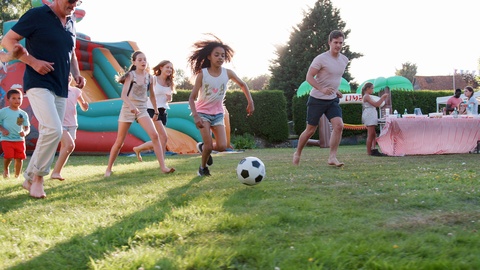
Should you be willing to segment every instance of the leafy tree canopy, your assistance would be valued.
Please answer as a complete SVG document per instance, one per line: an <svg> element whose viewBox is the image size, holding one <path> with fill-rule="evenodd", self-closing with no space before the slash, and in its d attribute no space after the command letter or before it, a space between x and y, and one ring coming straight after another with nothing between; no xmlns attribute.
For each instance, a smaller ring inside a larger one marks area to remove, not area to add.
<svg viewBox="0 0 480 270"><path fill-rule="evenodd" d="M348 36L350 30L345 29L346 23L340 19L340 10L333 7L330 0L318 0L313 7L306 13L302 22L293 28L290 39L286 45L277 47L276 55L279 57L271 62L270 70L272 75L269 84L268 89L283 90L287 99L288 113L289 119L291 119L291 107L292 99L298 86L305 80L308 69L313 59L318 55L329 50L328 39L329 35L332 30L340 30L344 32L347 43L344 46L342 52L351 61L364 55L350 51L348 43ZM343 77L349 82L353 79L349 72L350 62Z"/></svg>
<svg viewBox="0 0 480 270"><path fill-rule="evenodd" d="M1 11L0 16L0 36L3 37L3 24L8 21L13 20L19 19L21 15L23 15L26 11L32 7L31 2L32 1L26 0L0 0L0 7Z"/></svg>
<svg viewBox="0 0 480 270"><path fill-rule="evenodd" d="M395 74L395 75L400 76L402 76L406 78L412 82L413 84L414 80L414 79L417 73L417 65L409 62L407 62L402 64L402 68L398 70L397 68Z"/></svg>

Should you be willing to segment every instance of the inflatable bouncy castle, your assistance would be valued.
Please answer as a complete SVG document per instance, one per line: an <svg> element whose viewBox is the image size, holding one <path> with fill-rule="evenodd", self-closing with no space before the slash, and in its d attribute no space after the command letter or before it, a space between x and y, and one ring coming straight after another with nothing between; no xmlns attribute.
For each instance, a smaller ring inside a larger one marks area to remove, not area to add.
<svg viewBox="0 0 480 270"><path fill-rule="evenodd" d="M115 81L115 76L122 72L131 65L130 58L132 53L139 49L136 43L131 41L113 42L94 42L85 34L77 33L76 46L76 53L82 75L87 79L86 86L82 89L84 98L89 104L89 110L85 112L78 107L78 127L75 152L94 153L108 153L116 138L118 117L122 104L120 97L123 86ZM196 144L201 140L201 136L191 117L188 102L172 102L168 111L167 133L168 137L167 150L178 154L197 153ZM23 85L23 76L25 69L25 64L19 61L10 61L0 73L0 90L3 94L15 84ZM133 147L150 139L138 123L133 123L130 129L121 152L132 152ZM37 128L38 124L28 102L28 92L24 99L22 107L29 115L31 123L31 132L26 139L27 150L33 150L38 136ZM77 23L85 16L85 11L76 8L74 16ZM4 22L4 34L17 22L15 21ZM33 0L32 4L34 7L49 3L49 0ZM3 95L0 103L1 107L5 106ZM230 126L226 126L228 134Z"/></svg>

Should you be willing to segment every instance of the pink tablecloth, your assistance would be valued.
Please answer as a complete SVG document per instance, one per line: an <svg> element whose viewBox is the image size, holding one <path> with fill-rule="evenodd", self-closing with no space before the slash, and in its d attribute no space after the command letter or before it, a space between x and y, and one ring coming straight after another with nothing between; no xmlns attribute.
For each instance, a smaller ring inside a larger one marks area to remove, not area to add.
<svg viewBox="0 0 480 270"><path fill-rule="evenodd" d="M477 145L477 141L480 140L480 118L387 118L384 126L380 135L377 139L377 141L383 153L392 156L417 155L442 154L467 153L473 150Z"/></svg>

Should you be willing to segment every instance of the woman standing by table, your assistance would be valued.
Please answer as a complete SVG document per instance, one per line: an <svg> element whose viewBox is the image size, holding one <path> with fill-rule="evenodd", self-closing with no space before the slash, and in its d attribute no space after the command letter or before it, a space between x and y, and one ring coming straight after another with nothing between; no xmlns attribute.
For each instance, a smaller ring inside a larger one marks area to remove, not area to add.
<svg viewBox="0 0 480 270"><path fill-rule="evenodd" d="M477 115L478 115L478 102L476 98L474 96L474 91L472 87L470 86L466 86L464 90L464 94L467 98L467 105L466 114Z"/></svg>

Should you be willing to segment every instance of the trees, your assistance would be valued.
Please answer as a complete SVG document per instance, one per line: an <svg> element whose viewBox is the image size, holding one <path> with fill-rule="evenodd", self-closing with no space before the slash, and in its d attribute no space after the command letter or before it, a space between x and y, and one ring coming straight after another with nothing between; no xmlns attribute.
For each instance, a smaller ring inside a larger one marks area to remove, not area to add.
<svg viewBox="0 0 480 270"><path fill-rule="evenodd" d="M477 88L479 85L477 78L475 75L475 71L469 72L471 71L461 72L461 77L467 84L468 85L472 86L473 88Z"/></svg>
<svg viewBox="0 0 480 270"><path fill-rule="evenodd" d="M249 89L252 90L262 90L266 89L267 85L271 75L265 74L264 75L260 75L256 77L252 78L243 77L242 80L247 84ZM228 89L240 89L240 87L234 82L230 80L228 84Z"/></svg>
<svg viewBox="0 0 480 270"><path fill-rule="evenodd" d="M175 87L178 89L192 89L193 87L193 85L190 79L186 74L184 70L180 69L175 69L175 79L174 77Z"/></svg>
<svg viewBox="0 0 480 270"><path fill-rule="evenodd" d="M344 30L346 24L341 20L339 10L333 7L330 0L318 0L313 7L309 10L301 23L294 27L287 44L282 46L278 46L276 53L278 58L272 61L270 69L272 75L267 89L275 89L284 91L287 101L288 118L292 119L291 110L292 99L298 86L304 81L311 62L317 55L329 50L328 41L329 32L336 29L343 31L347 40L350 30ZM345 45L342 52L351 60L361 57L363 54L351 52L349 46ZM352 80L352 77L348 70L350 65L349 64L343 77L348 81Z"/></svg>
<svg viewBox="0 0 480 270"><path fill-rule="evenodd" d="M0 18L0 36L3 37L3 26L4 22L6 22L10 20L18 19L22 15L29 9L32 7L31 2L32 1L26 0L0 0L0 11L1 9Z"/></svg>
<svg viewBox="0 0 480 270"><path fill-rule="evenodd" d="M413 83L415 77L417 72L417 65L409 62L407 62L402 64L402 69L398 70L397 68L395 74L395 75L400 76L402 76L406 78L411 82Z"/></svg>

